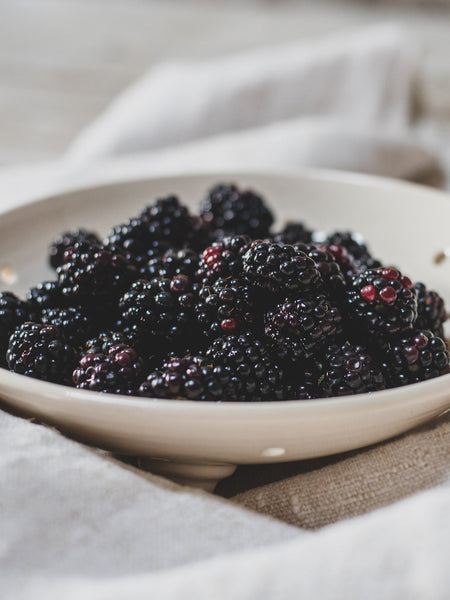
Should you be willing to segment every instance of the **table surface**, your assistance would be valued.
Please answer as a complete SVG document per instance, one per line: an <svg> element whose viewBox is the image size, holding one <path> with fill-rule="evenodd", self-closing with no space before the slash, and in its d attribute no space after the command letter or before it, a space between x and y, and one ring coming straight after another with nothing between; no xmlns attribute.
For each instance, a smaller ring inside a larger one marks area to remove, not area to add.
<svg viewBox="0 0 450 600"><path fill-rule="evenodd" d="M397 4L285 0L257 1L177 0L16 0L0 0L0 163L6 164L56 158L62 153L79 130L93 119L115 95L156 62L169 57L211 55L271 43L314 38L335 31L350 30L358 26L392 21L402 24L423 47L424 77L426 100L430 112L450 139L450 69L448 58L450 51L450 5L430 6L428 2L417 5L401 2Z"/></svg>

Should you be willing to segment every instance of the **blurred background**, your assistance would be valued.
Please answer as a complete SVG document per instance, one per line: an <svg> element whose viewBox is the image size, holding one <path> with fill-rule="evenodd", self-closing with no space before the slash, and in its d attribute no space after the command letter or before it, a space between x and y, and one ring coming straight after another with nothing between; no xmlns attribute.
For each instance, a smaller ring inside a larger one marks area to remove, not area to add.
<svg viewBox="0 0 450 600"><path fill-rule="evenodd" d="M355 1L249 0L242 1L193 0L0 0L0 161L3 165L53 159L61 155L78 132L100 113L113 97L142 74L154 63L169 57L204 57L278 42L310 40L330 33L356 29L365 25L387 22L400 23L424 49L423 64L424 95L428 112L450 140L450 0L432 2L428 0Z"/></svg>

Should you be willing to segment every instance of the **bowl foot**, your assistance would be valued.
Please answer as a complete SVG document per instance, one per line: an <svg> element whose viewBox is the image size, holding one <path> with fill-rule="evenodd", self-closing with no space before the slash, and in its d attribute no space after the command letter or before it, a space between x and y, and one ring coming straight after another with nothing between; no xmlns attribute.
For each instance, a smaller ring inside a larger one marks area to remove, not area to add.
<svg viewBox="0 0 450 600"><path fill-rule="evenodd" d="M236 465L221 463L190 463L141 457L138 460L139 467L149 471L155 474L164 476L182 485L200 488L209 492L213 492L217 484L223 479L233 474L237 467Z"/></svg>

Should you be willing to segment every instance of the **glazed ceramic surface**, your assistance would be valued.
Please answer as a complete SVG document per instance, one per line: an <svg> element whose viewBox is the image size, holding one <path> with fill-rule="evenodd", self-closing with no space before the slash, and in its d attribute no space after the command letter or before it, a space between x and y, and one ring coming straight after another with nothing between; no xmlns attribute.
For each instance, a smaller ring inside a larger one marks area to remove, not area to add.
<svg viewBox="0 0 450 600"><path fill-rule="evenodd" d="M102 448L140 457L144 466L182 481L212 489L218 480L233 472L237 464L289 461L316 457L350 450L378 442L403 432L441 413L450 408L450 375L402 388L342 398L284 402L252 403L213 403L133 398L88 392L35 380L0 369L0 395L3 401L28 416L34 416L81 440ZM22 294L32 285L55 276L46 263L48 243L60 232L82 226L105 234L111 226L138 212L156 198L173 192L195 209L208 188L216 182L235 182L241 186L250 186L264 195L276 214L280 223L287 219L304 220L313 228L323 230L349 229L363 233L374 254L389 264L397 265L414 280L420 280L440 292L450 304L450 260L434 261L450 244L450 199L446 194L418 186L357 175L308 171L301 173L220 173L164 177L105 184L73 191L36 201L0 215L0 287Z"/></svg>

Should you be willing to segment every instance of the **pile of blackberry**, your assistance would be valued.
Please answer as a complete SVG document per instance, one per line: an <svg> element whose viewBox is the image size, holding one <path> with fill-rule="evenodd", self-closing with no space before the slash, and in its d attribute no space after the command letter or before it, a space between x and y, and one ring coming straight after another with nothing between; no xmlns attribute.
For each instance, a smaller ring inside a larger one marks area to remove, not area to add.
<svg viewBox="0 0 450 600"><path fill-rule="evenodd" d="M443 337L446 311L442 296L398 270L375 259L359 235L348 231L318 232L307 226L301 216L278 230L273 228L274 216L261 195L230 183L220 183L207 192L196 215L174 195L160 198L124 222L112 227L105 239L84 227L61 233L50 245L48 259L55 272L54 278L34 285L23 300L10 291L0 292L0 366L29 377L86 390L152 398L223 402L261 402L275 400L306 400L370 392L424 381L449 372L449 353Z"/></svg>

